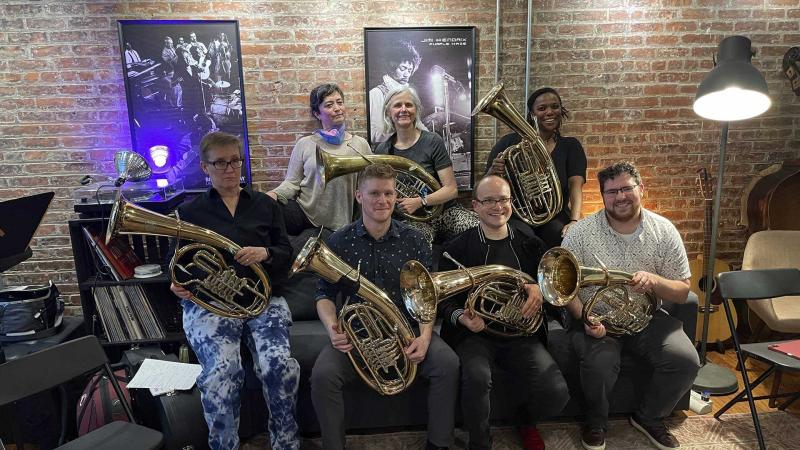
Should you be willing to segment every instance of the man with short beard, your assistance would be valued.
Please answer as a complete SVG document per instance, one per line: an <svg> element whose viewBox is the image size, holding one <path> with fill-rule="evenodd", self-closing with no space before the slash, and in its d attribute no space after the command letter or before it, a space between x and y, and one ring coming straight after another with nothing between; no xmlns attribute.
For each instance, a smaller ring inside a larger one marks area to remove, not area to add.
<svg viewBox="0 0 800 450"><path fill-rule="evenodd" d="M683 331L682 323L662 310L657 310L644 330L631 336L609 337L603 324L573 326L570 335L571 347L578 357L586 420L582 436L582 446L588 450L604 450L609 407L609 397L618 377L621 351L630 352L651 364L653 371L641 402L630 418L631 425L644 434L657 449L679 449L680 444L663 422L683 395L690 389L700 367L698 355L691 341ZM690 274L688 260L680 234L669 220L641 206L644 188L639 171L630 162L619 162L598 172L598 179L605 208L571 226L561 245L575 254L580 266L597 266L595 255L609 268L634 273L626 289L633 293L652 293L664 302L683 303L687 301ZM597 287L588 287L580 290L579 296L566 306L574 320L581 321L582 303L590 300Z"/></svg>

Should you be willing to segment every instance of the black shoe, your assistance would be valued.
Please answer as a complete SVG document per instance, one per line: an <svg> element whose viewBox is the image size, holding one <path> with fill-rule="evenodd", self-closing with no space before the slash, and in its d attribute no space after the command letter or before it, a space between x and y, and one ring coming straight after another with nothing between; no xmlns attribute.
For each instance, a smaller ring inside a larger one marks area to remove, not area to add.
<svg viewBox="0 0 800 450"><path fill-rule="evenodd" d="M635 415L630 416L630 422L632 426L644 434L650 440L653 445L662 450L670 450L680 448L680 444L673 434L669 431L662 421L652 425L644 425L642 421L636 419Z"/></svg>
<svg viewBox="0 0 800 450"><path fill-rule="evenodd" d="M443 447L437 446L429 441L427 441L426 446L426 450L448 450L448 447Z"/></svg>
<svg viewBox="0 0 800 450"><path fill-rule="evenodd" d="M589 450L605 450L605 430L601 428L590 428L589 426L585 426L582 433L581 442L584 449Z"/></svg>

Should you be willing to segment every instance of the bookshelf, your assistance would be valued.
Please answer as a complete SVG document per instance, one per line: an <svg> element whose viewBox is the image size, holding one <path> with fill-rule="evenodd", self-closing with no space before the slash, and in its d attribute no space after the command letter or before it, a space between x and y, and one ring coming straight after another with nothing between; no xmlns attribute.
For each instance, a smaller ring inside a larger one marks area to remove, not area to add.
<svg viewBox="0 0 800 450"><path fill-rule="evenodd" d="M106 218L82 218L69 221L69 230L77 277L82 312L87 333L96 335L105 346L127 347L151 344L185 343L185 336L183 332L179 300L169 290L170 279L167 273L167 254L169 250L169 239L164 237L137 235L123 235L118 237L128 246L142 264L159 264L163 274L150 278L134 278L117 280L108 271L94 246L89 240L84 230L90 230L101 235L105 232ZM115 312L125 331L120 333L118 326L109 322L111 312ZM96 298L96 292L103 292L110 297L99 303ZM126 293L127 303L114 298L120 292ZM109 312L111 306L115 309Z"/></svg>

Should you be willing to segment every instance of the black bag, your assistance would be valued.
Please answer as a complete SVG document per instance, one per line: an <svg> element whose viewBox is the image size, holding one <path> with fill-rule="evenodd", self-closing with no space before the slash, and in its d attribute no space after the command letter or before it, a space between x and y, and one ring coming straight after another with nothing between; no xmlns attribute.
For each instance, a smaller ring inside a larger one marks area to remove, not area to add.
<svg viewBox="0 0 800 450"><path fill-rule="evenodd" d="M10 342L38 339L51 336L57 333L62 321L64 310L64 302L57 288L51 281L48 285L40 285L13 287L6 287L0 291L0 342Z"/></svg>

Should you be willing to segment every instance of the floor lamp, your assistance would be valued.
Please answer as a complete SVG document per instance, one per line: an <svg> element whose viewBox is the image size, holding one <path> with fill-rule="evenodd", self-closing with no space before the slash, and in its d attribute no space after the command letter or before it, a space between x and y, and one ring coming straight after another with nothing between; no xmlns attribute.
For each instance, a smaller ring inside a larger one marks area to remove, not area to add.
<svg viewBox="0 0 800 450"><path fill-rule="evenodd" d="M716 65L706 76L699 86L693 106L694 112L703 118L722 122L716 192L714 198L709 261L706 262L706 280L714 280L713 265L716 255L721 197L726 160L726 150L729 122L748 119L764 113L771 106L767 84L763 76L751 63L752 52L750 39L742 36L732 36L724 39L719 43ZM694 382L693 389L701 392L706 391L712 394L722 395L734 392L738 389L738 382L735 376L730 370L707 361L706 354L712 287L714 283L709 282L705 284L705 303L703 329L700 354L701 368ZM733 339L737 339L735 329L731 326Z"/></svg>

